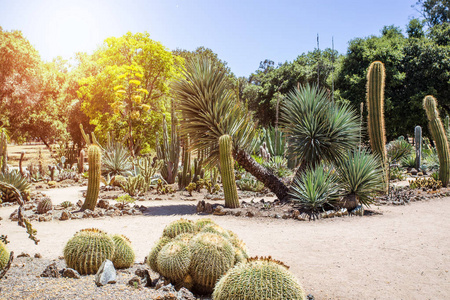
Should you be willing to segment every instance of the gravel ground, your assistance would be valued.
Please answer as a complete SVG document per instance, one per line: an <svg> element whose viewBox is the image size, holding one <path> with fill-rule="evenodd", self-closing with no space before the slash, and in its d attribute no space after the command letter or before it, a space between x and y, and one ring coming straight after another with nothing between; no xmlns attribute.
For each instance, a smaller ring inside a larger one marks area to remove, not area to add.
<svg viewBox="0 0 450 300"><path fill-rule="evenodd" d="M145 265L137 264L126 270L117 270L117 283L99 287L97 287L94 281L95 275L81 276L81 279L63 278L56 278L40 277L40 275L47 266L55 262L59 270L65 268L65 263L63 259L49 260L50 259L27 257L14 258L11 268L6 275L0 282L0 299L89 299L174 299L167 296L168 293L158 291L153 288L145 288L147 287L136 288L128 285L128 281L135 276L134 272L140 268L148 269ZM159 276L155 273L149 270L152 279L157 279ZM201 299L210 299L208 298L198 298Z"/></svg>

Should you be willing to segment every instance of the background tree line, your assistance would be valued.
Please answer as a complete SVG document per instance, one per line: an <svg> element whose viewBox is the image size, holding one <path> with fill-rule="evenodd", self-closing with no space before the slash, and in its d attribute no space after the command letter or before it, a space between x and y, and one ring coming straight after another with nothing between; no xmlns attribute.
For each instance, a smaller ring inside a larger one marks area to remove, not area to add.
<svg viewBox="0 0 450 300"><path fill-rule="evenodd" d="M300 55L291 62L276 64L269 59L262 61L258 69L247 77L236 77L229 68L211 49L200 47L193 51L178 49L170 51L159 43L151 40L148 33L127 34L118 38L108 38L100 48L92 54L78 53L71 63L58 57L51 62L43 62L38 53L20 31L6 31L0 28L0 120L12 139L22 143L25 139L37 138L48 145L52 142L72 140L76 143L82 144L79 123L89 132L95 130L100 139L105 139L108 131L123 140L137 152L153 150L156 132L161 130L162 114L170 118L171 81L179 77L185 60L195 56L203 56L212 59L218 67L226 71L229 84L245 103L261 126L276 125L276 107L295 86L310 83L325 87L336 102L348 102L357 110L365 98L365 74L370 63L380 59L386 66L385 110L387 138L391 139L401 135L411 135L414 127L419 124L427 131L425 114L421 106L421 99L428 94L432 94L438 99L442 114L450 114L450 0L421 0L416 3L416 8L422 15L422 19L412 19L403 31L399 27L385 26L379 35L353 39L349 43L347 53L341 54L328 48L323 50L316 49Z"/></svg>

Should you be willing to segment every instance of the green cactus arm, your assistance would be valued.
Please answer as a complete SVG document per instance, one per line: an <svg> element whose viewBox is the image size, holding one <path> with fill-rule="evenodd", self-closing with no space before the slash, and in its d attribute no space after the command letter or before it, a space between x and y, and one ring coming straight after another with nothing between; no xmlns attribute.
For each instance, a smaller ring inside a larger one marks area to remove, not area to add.
<svg viewBox="0 0 450 300"><path fill-rule="evenodd" d="M240 206L237 191L237 189L234 172L234 161L232 155L232 141L230 135L224 135L219 138L220 169L221 170L225 201L225 207L230 208L236 208Z"/></svg>

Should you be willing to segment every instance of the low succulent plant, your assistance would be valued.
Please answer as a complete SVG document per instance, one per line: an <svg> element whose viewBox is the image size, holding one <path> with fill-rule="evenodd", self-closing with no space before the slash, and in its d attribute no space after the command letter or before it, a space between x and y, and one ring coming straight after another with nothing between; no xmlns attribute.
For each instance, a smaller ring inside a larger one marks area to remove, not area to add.
<svg viewBox="0 0 450 300"><path fill-rule="evenodd" d="M158 269L161 275L173 282L181 282L188 274L191 263L192 255L190 248L187 244L182 241L171 241L162 248L159 253L157 259Z"/></svg>
<svg viewBox="0 0 450 300"><path fill-rule="evenodd" d="M150 267L154 271L159 273L159 271L157 263L157 257L161 249L172 240L168 237L166 236L162 236L156 243L151 250L147 258L147 263Z"/></svg>
<svg viewBox="0 0 450 300"><path fill-rule="evenodd" d="M60 204L63 208L68 208L72 206L73 206L72 202L68 201L65 201Z"/></svg>
<svg viewBox="0 0 450 300"><path fill-rule="evenodd" d="M68 241L64 248L64 257L67 267L74 269L83 275L88 274L95 274L106 259L111 260L113 259L115 250L115 244L112 238L108 234L98 229L92 228L90 229L85 229L78 232Z"/></svg>
<svg viewBox="0 0 450 300"><path fill-rule="evenodd" d="M270 258L256 258L244 262L237 265L222 276L215 286L212 298L216 300L249 300L278 299L292 299L307 300L304 291L293 275L283 263Z"/></svg>
<svg viewBox="0 0 450 300"><path fill-rule="evenodd" d="M130 241L128 238L122 235L113 235L112 238L115 244L115 248L114 255L112 261L115 268L120 269L129 268L134 262L135 258L135 254Z"/></svg>
<svg viewBox="0 0 450 300"><path fill-rule="evenodd" d="M440 189L442 186L442 182L432 177L428 178L419 178L415 180L411 180L409 181L409 185L411 189L420 189L429 190L427 189L435 190Z"/></svg>
<svg viewBox="0 0 450 300"><path fill-rule="evenodd" d="M50 198L44 198L38 203L37 208L37 212L38 214L42 214L46 213L51 210L52 210L52 202Z"/></svg>

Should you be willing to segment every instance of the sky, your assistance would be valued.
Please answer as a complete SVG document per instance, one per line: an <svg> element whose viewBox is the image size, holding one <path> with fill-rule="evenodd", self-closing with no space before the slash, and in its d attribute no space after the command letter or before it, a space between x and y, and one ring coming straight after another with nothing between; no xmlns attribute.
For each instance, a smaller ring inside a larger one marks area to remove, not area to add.
<svg viewBox="0 0 450 300"><path fill-rule="evenodd" d="M260 62L269 59L277 63L294 60L297 56L317 48L317 34L319 34L320 48L331 48L334 38L334 48L344 54L347 50L348 42L355 38L379 34L384 25L398 25L404 32L409 20L414 17L419 17L419 13L412 7L417 0L299 0L295 1L281 0L276 1L264 0L78 0L0 0L0 26L5 30L20 30L39 52L43 60L50 61L59 55L68 60L77 52L91 53L99 47L106 38L113 36L119 37L129 31L133 33L147 31L152 39L161 42L169 51L177 48L192 50L202 46L212 49L223 60L227 62L232 72L238 76L248 76L258 69Z"/></svg>

